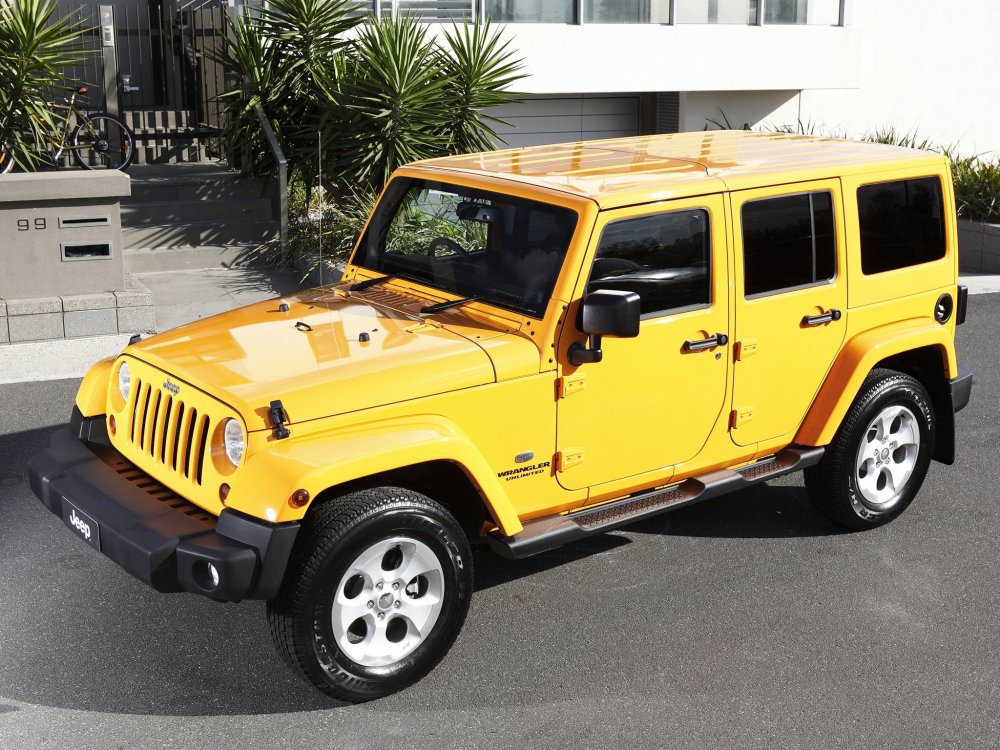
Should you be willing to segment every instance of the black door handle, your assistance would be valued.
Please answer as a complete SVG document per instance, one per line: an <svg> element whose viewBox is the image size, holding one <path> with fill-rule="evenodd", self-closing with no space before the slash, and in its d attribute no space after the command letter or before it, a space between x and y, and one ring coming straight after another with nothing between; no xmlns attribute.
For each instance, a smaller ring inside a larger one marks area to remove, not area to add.
<svg viewBox="0 0 1000 750"><path fill-rule="evenodd" d="M727 335L723 333L717 333L709 338L701 340L691 340L685 341L683 348L685 352L697 352L713 348L719 346L723 346L727 345L729 340Z"/></svg>
<svg viewBox="0 0 1000 750"><path fill-rule="evenodd" d="M802 321L802 325L806 327L816 327L831 322L840 320L842 315L841 311L836 309L832 309L822 314L811 316L805 316Z"/></svg>

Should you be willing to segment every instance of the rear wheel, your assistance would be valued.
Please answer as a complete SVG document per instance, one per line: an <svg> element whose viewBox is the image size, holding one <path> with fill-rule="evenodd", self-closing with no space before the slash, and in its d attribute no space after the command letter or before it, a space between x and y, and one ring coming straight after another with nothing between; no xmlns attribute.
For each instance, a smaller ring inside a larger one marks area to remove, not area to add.
<svg viewBox="0 0 1000 750"><path fill-rule="evenodd" d="M935 433L934 413L929 395L921 383L908 375L891 370L877 369L869 375L819 465L805 470L805 483L813 504L833 521L849 528L863 530L885 524L900 514L912 502L924 479L930 463Z"/></svg>
<svg viewBox="0 0 1000 750"><path fill-rule="evenodd" d="M5 174L10 172L14 169L15 163L13 156L13 152L5 145L0 145L0 174Z"/></svg>
<svg viewBox="0 0 1000 750"><path fill-rule="evenodd" d="M359 702L381 697L406 687L426 675L447 652L464 622L472 591L472 565L469 544L457 521L441 506L419 493L399 488L383 487L352 493L314 508L304 523L282 589L268 607L269 626L278 651L293 670L323 692L344 701Z"/></svg>
<svg viewBox="0 0 1000 750"><path fill-rule="evenodd" d="M76 160L81 167L88 169L116 169L124 171L130 166L134 155L134 138L128 127L116 117L106 114L97 114L89 116L81 116L81 122L73 132L72 143Z"/></svg>

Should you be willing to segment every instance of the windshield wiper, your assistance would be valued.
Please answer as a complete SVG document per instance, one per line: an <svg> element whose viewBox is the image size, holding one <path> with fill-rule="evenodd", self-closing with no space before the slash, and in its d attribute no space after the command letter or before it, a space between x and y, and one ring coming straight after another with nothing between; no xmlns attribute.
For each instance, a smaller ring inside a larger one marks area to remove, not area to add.
<svg viewBox="0 0 1000 750"><path fill-rule="evenodd" d="M438 313L473 301L479 301L479 297L475 296L466 297L442 302L423 307L420 311L421 315Z"/></svg>
<svg viewBox="0 0 1000 750"><path fill-rule="evenodd" d="M370 279L353 284L349 288L350 291L361 291L390 280L397 278L396 274L388 274L383 276Z"/></svg>

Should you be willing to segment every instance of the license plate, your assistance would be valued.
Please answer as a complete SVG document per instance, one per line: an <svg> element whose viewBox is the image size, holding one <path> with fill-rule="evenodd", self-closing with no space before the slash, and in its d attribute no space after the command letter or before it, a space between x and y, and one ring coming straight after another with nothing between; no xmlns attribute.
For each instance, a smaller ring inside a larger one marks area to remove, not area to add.
<svg viewBox="0 0 1000 750"><path fill-rule="evenodd" d="M86 542L99 551L101 550L99 525L88 515L64 498L63 503L63 519L67 526Z"/></svg>

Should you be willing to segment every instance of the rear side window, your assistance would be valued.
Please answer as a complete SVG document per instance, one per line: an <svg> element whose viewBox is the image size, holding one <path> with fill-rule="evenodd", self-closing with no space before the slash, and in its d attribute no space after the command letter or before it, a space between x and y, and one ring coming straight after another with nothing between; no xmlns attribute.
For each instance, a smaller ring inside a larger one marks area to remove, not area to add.
<svg viewBox="0 0 1000 750"><path fill-rule="evenodd" d="M710 258L711 254L709 213L702 209L674 211L613 222L604 229L593 265L587 292L606 289L636 292L640 297L642 315L710 304Z"/></svg>
<svg viewBox="0 0 1000 750"><path fill-rule="evenodd" d="M836 273L836 245L832 195L828 192L816 192L751 201L742 206L742 220L744 268L744 296L763 295L810 285L832 279Z"/></svg>
<svg viewBox="0 0 1000 750"><path fill-rule="evenodd" d="M943 202L941 182L938 176L865 185L859 188L857 194L861 239L862 270L865 275L875 274L937 260L945 256L945 230L943 218Z"/></svg>

